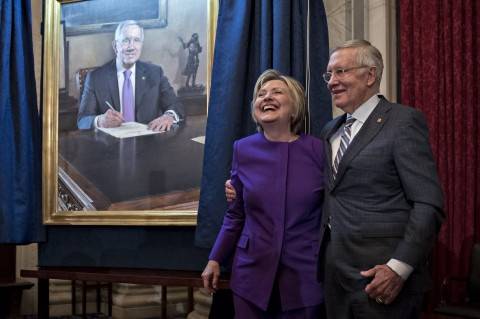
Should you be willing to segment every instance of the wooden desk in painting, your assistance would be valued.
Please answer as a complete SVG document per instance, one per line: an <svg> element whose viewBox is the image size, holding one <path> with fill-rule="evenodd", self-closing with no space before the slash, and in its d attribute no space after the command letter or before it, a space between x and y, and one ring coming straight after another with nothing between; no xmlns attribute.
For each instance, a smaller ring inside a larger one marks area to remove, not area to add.
<svg viewBox="0 0 480 319"><path fill-rule="evenodd" d="M204 145L194 139L205 135L206 115L188 116L186 121L171 131L165 133L127 138L116 138L99 130L59 132L59 182L58 186L59 202L59 210L195 210L198 203Z"/></svg>

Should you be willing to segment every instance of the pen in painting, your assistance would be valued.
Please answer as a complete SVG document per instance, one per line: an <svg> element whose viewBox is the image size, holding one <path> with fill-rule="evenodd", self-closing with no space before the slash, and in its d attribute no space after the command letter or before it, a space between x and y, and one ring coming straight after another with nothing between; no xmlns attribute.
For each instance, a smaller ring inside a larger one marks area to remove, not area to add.
<svg viewBox="0 0 480 319"><path fill-rule="evenodd" d="M107 101L105 101L106 105L111 109L114 111L116 111L111 104Z"/></svg>

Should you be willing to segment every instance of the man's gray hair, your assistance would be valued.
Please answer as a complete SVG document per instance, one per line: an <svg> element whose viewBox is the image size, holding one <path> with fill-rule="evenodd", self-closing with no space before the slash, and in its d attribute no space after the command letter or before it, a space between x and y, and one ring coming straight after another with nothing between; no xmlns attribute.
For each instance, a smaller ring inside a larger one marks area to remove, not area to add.
<svg viewBox="0 0 480 319"><path fill-rule="evenodd" d="M115 32L115 41L117 41L121 38L123 30L127 27L130 26L138 26L140 30L141 36L141 40L143 43L144 37L144 32L143 28L137 21L133 20L127 20L118 24L118 25Z"/></svg>
<svg viewBox="0 0 480 319"><path fill-rule="evenodd" d="M335 48L331 52L332 55L335 52L343 49L352 48L356 49L356 61L360 67L360 65L371 66L375 66L376 70L376 81L379 86L381 81L384 66L383 63L383 59L380 51L369 42L365 40L361 39L355 39L346 42L343 44Z"/></svg>

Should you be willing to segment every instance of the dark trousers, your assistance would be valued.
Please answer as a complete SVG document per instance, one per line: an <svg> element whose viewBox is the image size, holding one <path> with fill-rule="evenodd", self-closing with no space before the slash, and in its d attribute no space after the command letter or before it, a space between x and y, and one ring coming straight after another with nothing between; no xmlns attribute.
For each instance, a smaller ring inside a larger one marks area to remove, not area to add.
<svg viewBox="0 0 480 319"><path fill-rule="evenodd" d="M326 300L327 318L346 319L419 319L421 316L423 294L401 294L389 305L379 304L374 300L368 297L364 290L352 292L331 293L331 289L326 289Z"/></svg>
<svg viewBox="0 0 480 319"><path fill-rule="evenodd" d="M419 319L421 315L423 297L423 293L416 293L403 290L390 305L379 304L373 299L369 298L362 287L352 291L347 291L338 281L334 264L331 259L332 257L329 251L332 243L328 243L326 248L325 259L326 257L324 282L325 300L327 318L344 319Z"/></svg>

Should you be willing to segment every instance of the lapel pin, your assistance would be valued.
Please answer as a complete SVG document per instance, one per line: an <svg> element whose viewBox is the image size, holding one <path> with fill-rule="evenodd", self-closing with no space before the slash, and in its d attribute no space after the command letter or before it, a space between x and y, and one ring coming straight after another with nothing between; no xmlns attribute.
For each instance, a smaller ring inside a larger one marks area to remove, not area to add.
<svg viewBox="0 0 480 319"><path fill-rule="evenodd" d="M144 76L142 76L142 80L146 80L146 77Z"/></svg>
<svg viewBox="0 0 480 319"><path fill-rule="evenodd" d="M382 118L378 118L377 121L377 123L381 123L382 122Z"/></svg>

